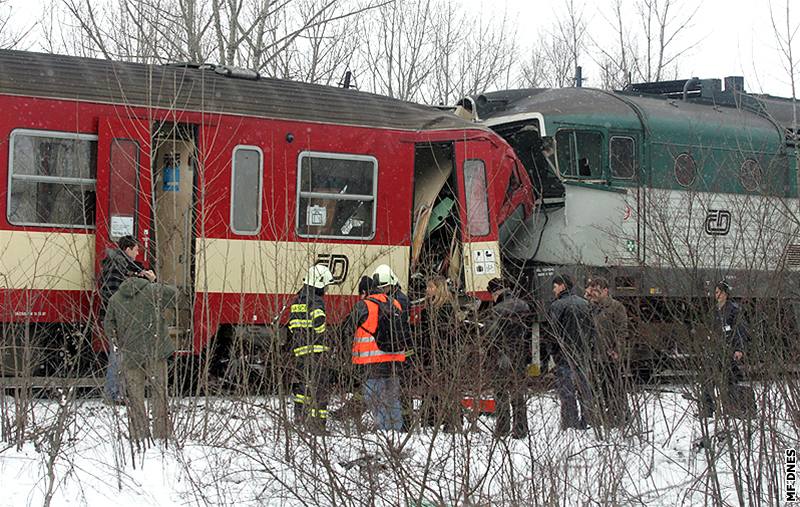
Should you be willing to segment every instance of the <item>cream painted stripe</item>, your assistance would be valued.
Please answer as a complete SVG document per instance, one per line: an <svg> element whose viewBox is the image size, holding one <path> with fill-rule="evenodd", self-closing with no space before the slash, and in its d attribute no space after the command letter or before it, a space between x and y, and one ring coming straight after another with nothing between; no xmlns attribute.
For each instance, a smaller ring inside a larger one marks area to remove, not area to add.
<svg viewBox="0 0 800 507"><path fill-rule="evenodd" d="M333 262L332 271L335 277L343 272L343 259L347 258L347 275L343 282L328 289L329 294L356 295L358 282L362 274L370 274L380 264L389 264L396 273L404 288L408 287L407 272L409 263L410 247L406 246L266 241L248 240L196 239L196 278L195 291L200 292L252 293L292 293L298 290L307 271L322 255L340 256Z"/></svg>
<svg viewBox="0 0 800 507"><path fill-rule="evenodd" d="M11 231L0 231L0 287L14 289L60 290L89 290L93 289L95 238L94 234L83 234L52 232Z"/></svg>
<svg viewBox="0 0 800 507"><path fill-rule="evenodd" d="M491 279L502 276L502 271L500 259L500 255L499 242L495 241L487 242L473 242L464 244L464 260L465 288L466 292L473 292L486 291L488 283Z"/></svg>

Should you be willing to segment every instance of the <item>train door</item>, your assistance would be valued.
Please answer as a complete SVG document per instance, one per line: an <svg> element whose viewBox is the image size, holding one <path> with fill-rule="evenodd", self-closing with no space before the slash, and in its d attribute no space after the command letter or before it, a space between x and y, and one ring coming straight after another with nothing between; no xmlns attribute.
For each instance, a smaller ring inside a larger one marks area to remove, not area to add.
<svg viewBox="0 0 800 507"><path fill-rule="evenodd" d="M620 263L637 265L644 262L644 220L646 216L645 196L642 175L642 167L641 160L642 146L641 137L637 131L614 130L609 133L609 172L608 176L612 185L616 187L627 187L628 192L625 198L620 236L623 243L618 246Z"/></svg>
<svg viewBox="0 0 800 507"><path fill-rule="evenodd" d="M192 350L191 330L192 326L193 278L194 213L196 144L194 127L186 124L163 122L154 127L152 136L153 150L153 215L154 240L152 246L155 259L155 269L160 281L178 287L178 300L167 316L170 332L180 353L188 353Z"/></svg>
<svg viewBox="0 0 800 507"><path fill-rule="evenodd" d="M142 246L136 261L149 268L151 259L148 250L151 224L150 187L150 130L148 121L115 117L100 118L98 134L95 224L95 272L99 276L101 260L107 256L107 249L115 247L115 242L123 236L133 236ZM105 346L96 336L93 344L96 351Z"/></svg>
<svg viewBox="0 0 800 507"><path fill-rule="evenodd" d="M461 232L463 245L462 260L464 290L470 293L486 292L488 281L501 275L500 255L497 231L498 210L492 211L490 204L490 185L501 179L500 175L508 175L513 169L513 159L505 158L498 161L495 157L493 147L489 142L474 140L468 143L459 143L456 148L456 160L459 171L459 186L463 201L460 207L461 221L464 225ZM488 179L491 173L493 180Z"/></svg>

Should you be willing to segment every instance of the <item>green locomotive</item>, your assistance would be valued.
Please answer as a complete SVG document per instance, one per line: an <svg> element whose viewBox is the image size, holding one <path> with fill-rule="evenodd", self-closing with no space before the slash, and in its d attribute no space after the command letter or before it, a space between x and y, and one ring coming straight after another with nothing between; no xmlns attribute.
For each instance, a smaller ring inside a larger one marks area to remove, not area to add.
<svg viewBox="0 0 800 507"><path fill-rule="evenodd" d="M637 84L616 92L582 88L510 90L464 98L456 111L490 127L502 135L516 151L532 181L537 201L536 213L526 217L521 209L501 226L501 240L504 262L529 288L541 311L550 298L550 278L557 272L573 273L579 285L588 277L602 275L608 279L616 297L625 301L637 324L639 358L682 357L681 343L687 343L687 334L696 335L715 283L724 279L735 287L736 294L764 316L762 326L793 326L800 256L797 152L794 143L792 100L744 93L742 77L718 79ZM545 323L544 312L540 311L538 322Z"/></svg>

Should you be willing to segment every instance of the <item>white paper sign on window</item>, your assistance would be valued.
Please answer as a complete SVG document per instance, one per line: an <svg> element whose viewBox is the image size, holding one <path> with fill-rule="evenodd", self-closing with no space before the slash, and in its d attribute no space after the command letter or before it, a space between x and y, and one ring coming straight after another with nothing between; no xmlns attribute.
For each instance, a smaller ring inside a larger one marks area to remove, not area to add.
<svg viewBox="0 0 800 507"><path fill-rule="evenodd" d="M327 211L326 207L322 206L318 206L312 205L307 208L307 226L325 226L327 223Z"/></svg>
<svg viewBox="0 0 800 507"><path fill-rule="evenodd" d="M110 236L113 238L119 238L128 235L133 235L134 231L134 219L130 216L111 216L110 225Z"/></svg>

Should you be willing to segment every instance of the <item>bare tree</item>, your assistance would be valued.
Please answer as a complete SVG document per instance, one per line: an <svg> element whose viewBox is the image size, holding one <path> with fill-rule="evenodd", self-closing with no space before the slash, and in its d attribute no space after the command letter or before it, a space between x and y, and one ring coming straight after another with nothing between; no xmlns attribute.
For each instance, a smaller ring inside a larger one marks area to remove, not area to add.
<svg viewBox="0 0 800 507"><path fill-rule="evenodd" d="M680 0L638 0L633 4L634 12L627 13L622 0L615 0L611 12L602 15L614 29L614 44L608 46L594 42L600 56L597 60L602 72L602 87L607 88L620 88L632 81L660 81L671 70L675 69L678 62L692 46L692 42L682 42L685 34L691 30L692 23L702 4L686 5Z"/></svg>
<svg viewBox="0 0 800 507"><path fill-rule="evenodd" d="M536 88L545 85L546 63L542 49L538 45L526 51L528 57L520 63L520 74L518 81L520 86L528 88Z"/></svg>
<svg viewBox="0 0 800 507"><path fill-rule="evenodd" d="M22 44L31 31L32 26L20 26L15 23L14 14L12 8L8 0L0 0L0 48L5 49L19 49Z"/></svg>
<svg viewBox="0 0 800 507"><path fill-rule="evenodd" d="M41 23L47 50L119 60L149 63L166 63L180 61L196 63L211 62L229 66L247 67L271 76L297 78L313 82L321 81L330 83L335 72L349 60L351 53L346 47L354 41L348 40L345 20L360 14L378 4L371 1L344 5L337 0L118 0L110 4L91 0L51 0L50 13Z"/></svg>
<svg viewBox="0 0 800 507"><path fill-rule="evenodd" d="M475 16L473 20L464 13L459 13L450 0L434 5L434 46L435 58L431 74L421 98L428 103L451 104L463 96L496 88L507 88L517 52L515 40L516 31L505 15L497 21L492 21L481 15Z"/></svg>
<svg viewBox="0 0 800 507"><path fill-rule="evenodd" d="M549 43L544 45L541 54L543 61L543 67L544 84L551 87L563 87L574 83L574 73L581 57L586 48L587 22L583 5L576 5L575 0L568 0L565 13L557 16L548 36ZM525 71L523 66L523 76Z"/></svg>
<svg viewBox="0 0 800 507"><path fill-rule="evenodd" d="M781 62L788 77L791 89L791 99L796 102L796 82L797 70L800 63L795 55L795 46L800 30L800 23L793 25L792 23L790 2L787 0L785 7L785 19L783 20L776 16L776 12L770 2L770 18L775 38L781 58ZM797 109L795 105L793 108L793 122L792 129L795 134L797 133Z"/></svg>
<svg viewBox="0 0 800 507"><path fill-rule="evenodd" d="M363 31L364 37L361 45L361 61L368 81L367 86L368 90L404 100L411 100L419 94L423 85L432 73L434 64L434 18L432 5L435 0L410 0L402 2L395 2L383 5L371 12L364 21Z"/></svg>

